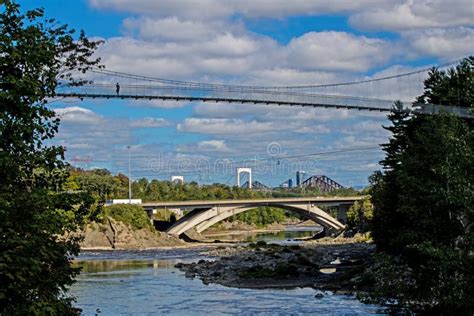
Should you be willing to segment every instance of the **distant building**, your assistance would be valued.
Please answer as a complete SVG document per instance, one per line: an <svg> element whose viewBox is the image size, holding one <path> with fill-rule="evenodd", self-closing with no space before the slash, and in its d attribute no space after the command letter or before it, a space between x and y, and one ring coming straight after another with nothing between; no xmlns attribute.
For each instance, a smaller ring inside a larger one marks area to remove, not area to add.
<svg viewBox="0 0 474 316"><path fill-rule="evenodd" d="M281 183L279 187L282 188L292 188L293 186L293 182L291 178L287 180L282 183Z"/></svg>
<svg viewBox="0 0 474 316"><path fill-rule="evenodd" d="M175 176L171 176L171 182L177 182L184 183L184 176L177 175Z"/></svg>
<svg viewBox="0 0 474 316"><path fill-rule="evenodd" d="M297 171L296 174L296 185L297 187L301 187L304 180L305 172L306 171Z"/></svg>
<svg viewBox="0 0 474 316"><path fill-rule="evenodd" d="M142 199L112 199L106 201L106 205L126 204L130 204L137 205L142 204Z"/></svg>

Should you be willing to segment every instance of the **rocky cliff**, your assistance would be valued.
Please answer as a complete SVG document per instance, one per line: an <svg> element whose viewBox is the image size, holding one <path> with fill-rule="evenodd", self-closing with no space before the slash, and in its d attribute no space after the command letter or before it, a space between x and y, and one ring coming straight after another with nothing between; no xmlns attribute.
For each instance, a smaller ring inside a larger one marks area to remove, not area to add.
<svg viewBox="0 0 474 316"><path fill-rule="evenodd" d="M138 229L134 229L129 225L119 221L117 221L109 217L102 223L92 222L85 225L85 226L80 233L84 238L81 244L82 249L143 249L161 247L184 245L184 242L177 238L148 228Z"/></svg>

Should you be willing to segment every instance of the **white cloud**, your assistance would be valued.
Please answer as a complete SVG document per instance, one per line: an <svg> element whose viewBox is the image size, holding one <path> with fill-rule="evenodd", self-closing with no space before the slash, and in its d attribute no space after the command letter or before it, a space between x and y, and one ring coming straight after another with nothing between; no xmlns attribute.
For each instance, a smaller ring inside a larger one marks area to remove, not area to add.
<svg viewBox="0 0 474 316"><path fill-rule="evenodd" d="M412 58L425 54L443 58L451 58L471 53L472 31L474 8L473 0L380 0L344 1L266 0L252 1L216 0L164 0L160 1L142 0L89 0L92 7L104 10L117 10L140 15L128 18L123 21L126 36L108 39L98 53L104 57L104 62L109 68L159 77L211 81L219 81L224 76L235 76L239 82L268 84L329 83L336 79L347 78L347 74L337 74L338 78L333 78L334 74L327 71L364 72L373 67L383 65L392 57ZM287 46L278 44L268 36L260 36L245 29L245 20L230 18L236 15L252 18L282 18L302 15L341 14L348 15L352 24L360 28L377 30L402 31L401 40L385 40L336 31L310 32L293 39Z"/></svg>
<svg viewBox="0 0 474 316"><path fill-rule="evenodd" d="M472 44L474 41L474 28L462 27L444 29L440 28L432 29L408 31L402 33L403 38L414 51L421 55L428 55L438 57L444 60L450 60L468 55L474 53L474 48Z"/></svg>
<svg viewBox="0 0 474 316"><path fill-rule="evenodd" d="M363 29L376 30L405 30L417 28L464 26L474 25L474 2L471 0L406 0L402 1L392 1L391 5L384 4L372 6L351 16L349 21L355 26Z"/></svg>
<svg viewBox="0 0 474 316"><path fill-rule="evenodd" d="M473 39L473 0L370 0L348 1L267 0L249 1L225 0L88 0L93 9L122 11L130 16L123 21L123 35L108 39L98 52L108 69L163 78L205 82L266 85L312 85L351 81L400 73L413 68L394 64L374 74L372 72L396 62L401 64L428 56L444 59L456 58L471 52ZM271 142L279 142L286 153L291 154L337 148L372 145L385 142L388 134L381 128L386 116L382 113L263 105L192 103L193 109L191 117L187 114L189 109L177 111L180 121L176 127L178 133L199 134L196 142L184 145L172 140L165 146L152 146L139 149L145 152L166 148L169 161L181 156L185 159L221 158L223 154L234 156L266 155L266 146ZM108 149L139 141L133 138L133 129L146 126L159 127L169 123L157 119L106 119L94 113L77 112L69 114L69 119L87 123L95 114L102 122L84 131L65 125L64 141L79 151L88 151L105 156ZM332 31L311 32L299 35L286 44L279 43L268 36L256 34L245 27L258 18L283 19L292 16L316 16L329 14L348 17L351 25L362 30L395 31L394 37L378 38L378 33L365 36L348 32ZM327 157L327 164L319 166L321 171L343 172L352 169L350 176L359 178L372 168L376 168L376 156L365 152L364 161L355 159L360 156L352 153L343 157ZM359 91L349 86L345 92L363 96L365 91L378 91L380 98L391 99L406 95L410 99L420 92L421 75L416 84L408 80L382 85L369 83ZM154 108L178 108L191 103L187 102L131 101L130 105ZM139 133L153 133L151 129Z"/></svg>
<svg viewBox="0 0 474 316"><path fill-rule="evenodd" d="M311 32L294 39L286 46L277 43L269 37L249 35L239 35L225 32L210 39L204 39L200 42L186 41L175 41L164 39L153 41L124 37L109 38L98 51L108 69L162 78L213 81L221 80L222 76L238 76L240 82L246 84L250 83L268 85L284 85L332 83L351 78L348 74L335 73L330 71L346 72L365 71L386 62L391 55L390 44L380 39L352 35L344 32Z"/></svg>
<svg viewBox="0 0 474 316"><path fill-rule="evenodd" d="M178 124L177 127L177 131L216 135L234 135L249 136L255 133L274 131L277 127L271 122L246 121L239 119L229 119L207 118L186 118L183 122Z"/></svg>
<svg viewBox="0 0 474 316"><path fill-rule="evenodd" d="M229 149L226 144L227 143L223 140L210 140L206 141L202 141L198 143L198 148L199 150L210 151L217 151L221 152L225 151L229 151Z"/></svg>
<svg viewBox="0 0 474 316"><path fill-rule="evenodd" d="M330 133L331 131L327 126L321 125L314 125L310 126L304 126L295 130L296 133L308 133L315 134Z"/></svg>
<svg viewBox="0 0 474 316"><path fill-rule="evenodd" d="M212 38L216 33L220 32L219 23L207 23L200 21L180 20L175 15L161 19L153 19L148 17L134 18L128 18L124 20L123 25L129 32L137 31L140 38L151 40L156 39L161 39L185 41L201 41Z"/></svg>
<svg viewBox="0 0 474 316"><path fill-rule="evenodd" d="M89 0L90 5L96 8L105 10L105 9L129 12L153 16L165 16L176 15L180 17L205 20L212 18L224 18L236 14L241 14L250 17L264 17L279 18L297 15L318 15L328 13L345 12L363 9L369 5L374 5L381 2L386 2L381 0L367 0L351 1L339 0L331 1L315 0L311 1L303 0L270 0L248 1L224 0L162 0L158 1L152 0Z"/></svg>
<svg viewBox="0 0 474 316"><path fill-rule="evenodd" d="M344 32L326 31L328 32L313 32L307 33L300 37L293 39L288 46L288 64L294 66L307 70L332 70L365 71L370 68L384 63L389 59L390 55L389 44L381 39L369 38L362 36L357 36Z"/></svg>
<svg viewBox="0 0 474 316"><path fill-rule="evenodd" d="M102 119L99 115L88 109L76 106L71 107L59 108L54 110L56 114L61 120L62 123L85 124L95 124L99 123Z"/></svg>
<svg viewBox="0 0 474 316"><path fill-rule="evenodd" d="M319 70L307 71L299 69L291 68L291 64L287 63L286 68L283 68L279 65L269 68L251 70L248 74L246 79L246 83L256 85L261 85L288 86L316 84L328 84L343 81L351 81L352 77L348 74L343 74L331 71L323 71Z"/></svg>
<svg viewBox="0 0 474 316"><path fill-rule="evenodd" d="M370 136L357 134L355 135L351 135L340 138L333 143L334 148L344 148L365 147L369 147L378 145L386 142L388 138L381 136Z"/></svg>
<svg viewBox="0 0 474 316"><path fill-rule="evenodd" d="M250 18L283 18L293 16L309 15L314 16L329 14L342 14L350 16L350 21L354 26L365 29L371 29L398 30L419 27L445 27L465 25L473 25L474 7L472 0L360 0L356 1L336 0L331 1L315 0L270 0L248 1L226 0L159 0L89 0L90 5L95 8L103 10L114 10L155 17L163 17L176 16L181 19L204 20L224 19L237 14Z"/></svg>
<svg viewBox="0 0 474 316"><path fill-rule="evenodd" d="M336 109L310 108L267 105L255 104L257 105L239 104L226 104L200 103L195 108L194 115L198 117L219 118L224 118L238 117L242 119L276 122L284 122L287 124L293 123L298 124L321 121L344 120L350 118L354 112L342 109Z"/></svg>
<svg viewBox="0 0 474 316"><path fill-rule="evenodd" d="M214 81L220 80L219 77L227 75L243 75L253 70L269 67L280 59L276 58L268 58L268 52L275 52L274 56L278 56L279 48L275 42L269 38L246 35L238 35L226 32L207 40L194 42L190 41L179 41L163 40L151 41L126 37L119 37L107 39L97 52L97 56L103 56L103 62L108 69L151 76L160 78ZM208 78L209 74L213 77Z"/></svg>
<svg viewBox="0 0 474 316"><path fill-rule="evenodd" d="M171 123L163 118L159 118L145 117L145 118L133 120L130 121L130 126L136 128L157 128L166 127L171 125Z"/></svg>

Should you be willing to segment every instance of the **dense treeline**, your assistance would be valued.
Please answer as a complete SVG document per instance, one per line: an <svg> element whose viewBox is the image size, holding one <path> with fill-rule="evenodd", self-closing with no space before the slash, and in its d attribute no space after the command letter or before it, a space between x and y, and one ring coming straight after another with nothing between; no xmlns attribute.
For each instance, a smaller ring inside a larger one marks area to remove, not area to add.
<svg viewBox="0 0 474 316"><path fill-rule="evenodd" d="M351 188L346 188L323 194L316 188L302 188L267 190L254 190L221 184L201 185L195 182L183 183L167 181L151 180L142 178L132 182L132 196L137 199L141 199L145 202L152 201L202 200L248 199L277 197L296 197L322 195L333 195L342 196L357 195L362 193ZM122 174L112 175L107 169L99 169L87 171L70 167L68 180L62 190L76 191L76 190L88 192L100 203L105 203L107 199L122 199L128 197L128 177ZM299 218L298 214L290 213L280 209L268 207L259 207L228 219L228 221L239 221L260 226L264 226L269 224L286 222L290 218ZM100 214L95 214L91 219L103 216Z"/></svg>
<svg viewBox="0 0 474 316"><path fill-rule="evenodd" d="M282 223L288 221L289 218L300 218L297 214L290 213L286 211L281 209L264 206L265 207L259 207L255 209L236 215L235 218L230 218L230 220L238 220L248 224L253 224L259 227L263 227L275 223Z"/></svg>
<svg viewBox="0 0 474 316"><path fill-rule="evenodd" d="M381 255L379 268L375 270L377 290L375 296L382 300L395 299L398 307L449 314L471 314L474 309L474 229L474 121L446 114L429 116L408 114L401 109L400 104L396 104L396 110L389 117L392 125L386 128L392 133L391 141L383 147L387 157L381 162L384 171L372 175L372 200L374 205L373 236ZM446 72L433 69L425 83L425 93L418 98L418 102L461 106L473 108L474 86L473 78L474 57L470 57L456 67Z"/></svg>
<svg viewBox="0 0 474 316"><path fill-rule="evenodd" d="M255 190L222 184L217 183L209 185L200 185L196 182L181 183L153 179L149 180L145 178L141 178L132 182L132 194L133 198L141 199L145 202L152 201L200 200L237 199L246 199L270 197L278 198L285 197L322 196L322 195L339 196L361 195L365 193L349 188L338 189L329 193L322 193L316 188L295 188L291 189ZM86 170L70 167L68 179L62 189L68 191L75 191L79 190L88 192L94 195L98 201L104 202L108 199L122 199L128 197L128 177L122 174L113 175L106 169Z"/></svg>
<svg viewBox="0 0 474 316"><path fill-rule="evenodd" d="M249 199L270 196L267 193L234 186L228 186L223 184L199 185L195 182L183 183L167 181L153 180L142 178L132 182L132 196L137 199L141 199L145 202L150 201L202 200L233 199ZM99 169L87 171L71 168L70 175L66 184L63 188L65 190L79 190L88 192L95 196L98 201L104 202L108 199L122 199L128 197L128 177L122 174L112 175L107 169Z"/></svg>

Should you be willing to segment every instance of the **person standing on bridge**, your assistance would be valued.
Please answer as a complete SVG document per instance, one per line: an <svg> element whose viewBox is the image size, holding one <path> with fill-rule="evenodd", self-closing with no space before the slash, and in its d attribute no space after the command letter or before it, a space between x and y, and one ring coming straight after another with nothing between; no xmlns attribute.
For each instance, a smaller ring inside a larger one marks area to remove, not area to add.
<svg viewBox="0 0 474 316"><path fill-rule="evenodd" d="M120 86L118 82L116 84L116 91L117 97L119 94L120 90Z"/></svg>

